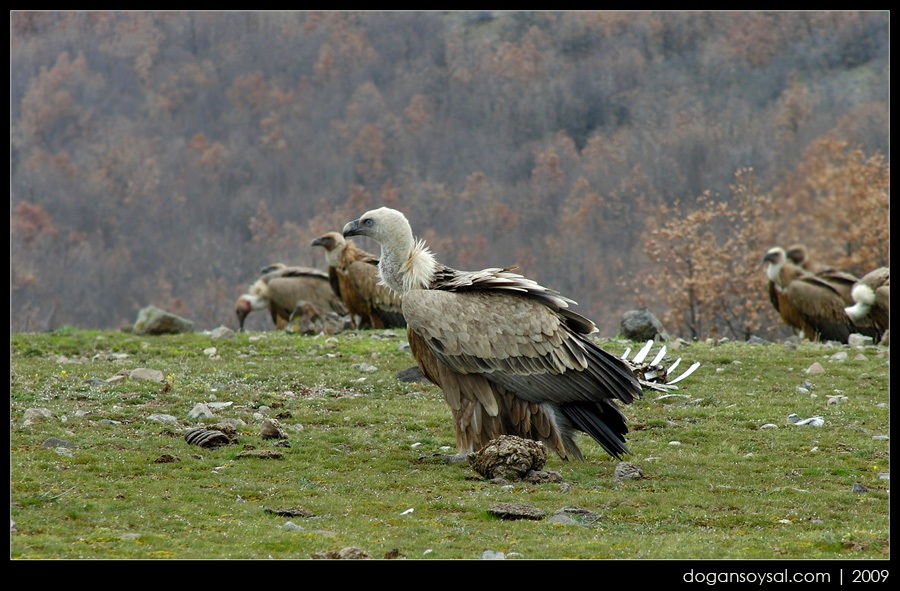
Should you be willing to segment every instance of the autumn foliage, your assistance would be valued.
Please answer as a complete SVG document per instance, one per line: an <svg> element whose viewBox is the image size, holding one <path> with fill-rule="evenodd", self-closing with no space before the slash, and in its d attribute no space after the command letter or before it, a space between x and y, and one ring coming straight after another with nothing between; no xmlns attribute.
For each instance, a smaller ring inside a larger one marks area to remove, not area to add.
<svg viewBox="0 0 900 591"><path fill-rule="evenodd" d="M646 305L675 335L691 338L789 335L767 300L762 255L771 245L803 242L817 259L858 274L889 263L889 12L11 12L10 16L10 221L11 331L49 330L65 325L103 329L132 325L140 308L152 304L189 317L202 329L236 324L233 301L272 262L324 267L321 250L310 247L311 240L382 204L401 209L443 262L462 268L517 265L523 273L574 298L607 336L616 334L623 311ZM250 319L248 329L268 329L268 318Z"/></svg>

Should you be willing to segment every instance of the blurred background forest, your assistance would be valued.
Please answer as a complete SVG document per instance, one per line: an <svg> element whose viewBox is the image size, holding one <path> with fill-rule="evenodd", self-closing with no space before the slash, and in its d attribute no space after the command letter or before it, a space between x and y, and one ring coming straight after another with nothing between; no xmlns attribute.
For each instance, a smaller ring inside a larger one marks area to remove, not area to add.
<svg viewBox="0 0 900 591"><path fill-rule="evenodd" d="M309 242L381 204L401 209L443 263L463 269L518 265L522 273L575 299L605 337L616 335L623 311L646 306L681 338L789 336L768 300L762 256L770 246L804 242L815 258L859 275L889 262L890 12L10 12L10 331L35 332L67 326L105 330L133 325L139 309L153 304L194 321L198 330L237 326L234 301L271 261L325 268L324 251ZM247 318L251 331L273 328L267 313ZM377 254L379 245L361 240L360 246Z"/></svg>

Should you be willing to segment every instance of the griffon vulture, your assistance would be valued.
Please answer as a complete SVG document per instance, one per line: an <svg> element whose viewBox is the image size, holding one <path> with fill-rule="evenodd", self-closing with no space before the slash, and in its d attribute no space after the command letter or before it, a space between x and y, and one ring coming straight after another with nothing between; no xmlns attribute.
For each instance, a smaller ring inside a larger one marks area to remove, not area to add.
<svg viewBox="0 0 900 591"><path fill-rule="evenodd" d="M881 267L864 275L854 286L851 293L854 304L845 308L845 312L853 322L862 322L869 318L882 334L889 329L889 267ZM875 341L880 341L880 335Z"/></svg>
<svg viewBox="0 0 900 591"><path fill-rule="evenodd" d="M803 332L804 336L811 341L832 340L847 343L850 334L859 333L875 337L877 330L871 321L852 321L842 309L852 303L840 286L804 270L789 259L784 249L780 247L772 247L764 256L762 261L767 264L766 274L769 281L769 292L772 303L786 324Z"/></svg>
<svg viewBox="0 0 900 591"><path fill-rule="evenodd" d="M279 263L263 267L261 276L251 287L249 292L239 297L236 304L236 312L239 322L239 330L243 331L245 319L252 311L269 310L271 317L277 328L284 328L291 317L299 301L305 301L327 312L331 311L341 314L347 313L343 303L333 292L329 283L327 273L321 270L307 267L289 266Z"/></svg>
<svg viewBox="0 0 900 591"><path fill-rule="evenodd" d="M415 238L404 214L382 206L343 226L343 236L367 236L381 244L379 271L384 283L402 296L402 309L407 325L410 348L424 376L441 388L452 413L458 453L464 457L503 434L541 441L565 460L584 460L576 441L577 431L586 432L616 459L629 452L625 442L626 420L616 401L628 404L641 395L641 384L627 363L602 349L588 336L597 329L592 321L568 309L574 301L512 271L515 267L493 268L470 272L457 270L439 263L424 242Z"/></svg>
<svg viewBox="0 0 900 591"><path fill-rule="evenodd" d="M337 232L329 232L311 241L313 246L322 246L326 252L325 258L329 266L329 276L333 290L342 300L359 328L401 328L407 326L401 310L400 296L391 289L380 283L377 264L379 260L376 256L361 249L351 240L346 240L343 235Z"/></svg>

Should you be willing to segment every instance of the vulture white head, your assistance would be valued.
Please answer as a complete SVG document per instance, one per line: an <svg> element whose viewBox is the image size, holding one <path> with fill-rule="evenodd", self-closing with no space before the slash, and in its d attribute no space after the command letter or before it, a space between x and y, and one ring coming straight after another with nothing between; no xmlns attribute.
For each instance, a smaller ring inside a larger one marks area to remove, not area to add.
<svg viewBox="0 0 900 591"><path fill-rule="evenodd" d="M767 276L770 281L778 283L777 282L782 269L788 260L785 250L781 247L776 246L769 249L763 257L762 262L768 264L767 269Z"/></svg>
<svg viewBox="0 0 900 591"><path fill-rule="evenodd" d="M242 295L236 300L235 311L239 321L240 330L243 331L244 323L246 318L251 312L266 309L268 306L268 300L259 293L247 293Z"/></svg>
<svg viewBox="0 0 900 591"><path fill-rule="evenodd" d="M404 214L399 211L384 207L365 212L359 219L347 223L343 229L343 236L365 236L374 240L380 244L382 250L379 267L382 282L395 291L401 294L409 290L426 288L433 280L437 266L434 256L422 240L416 240L409 223Z"/></svg>

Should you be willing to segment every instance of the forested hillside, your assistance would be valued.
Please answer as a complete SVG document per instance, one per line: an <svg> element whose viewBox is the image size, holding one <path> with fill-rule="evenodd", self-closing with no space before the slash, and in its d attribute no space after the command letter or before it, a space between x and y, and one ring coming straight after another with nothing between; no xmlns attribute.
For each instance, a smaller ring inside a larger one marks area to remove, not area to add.
<svg viewBox="0 0 900 591"><path fill-rule="evenodd" d="M402 210L444 263L466 269L509 265L576 300L606 335L616 335L622 311L646 305L679 337L789 335L769 303L761 257L771 245L804 242L816 258L858 274L889 263L890 12L10 12L10 332L50 330L62 326L110 328L132 325L140 308L153 304L194 320L199 329L237 325L233 304L264 265L276 261L325 268L322 252L310 240L382 204ZM268 317L248 317L248 329L269 329Z"/></svg>

